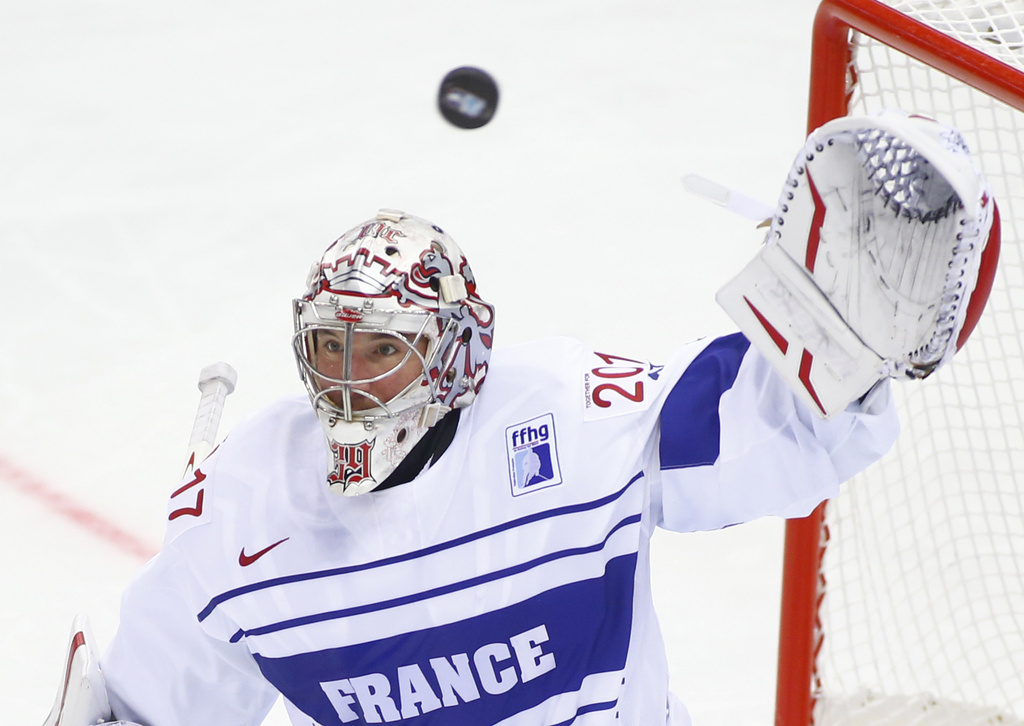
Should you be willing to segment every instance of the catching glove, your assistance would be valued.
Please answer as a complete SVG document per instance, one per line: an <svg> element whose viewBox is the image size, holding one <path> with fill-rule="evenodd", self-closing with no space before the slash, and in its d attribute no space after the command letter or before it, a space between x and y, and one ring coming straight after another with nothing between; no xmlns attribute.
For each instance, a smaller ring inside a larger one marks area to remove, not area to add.
<svg viewBox="0 0 1024 726"><path fill-rule="evenodd" d="M999 248L998 215L989 188L972 161L960 133L935 121L888 111L877 116L836 118L811 134L795 162L783 189L764 247L750 263L716 295L717 301L812 411L825 419L844 409L884 377L922 379L949 361L976 325L992 285Z"/></svg>

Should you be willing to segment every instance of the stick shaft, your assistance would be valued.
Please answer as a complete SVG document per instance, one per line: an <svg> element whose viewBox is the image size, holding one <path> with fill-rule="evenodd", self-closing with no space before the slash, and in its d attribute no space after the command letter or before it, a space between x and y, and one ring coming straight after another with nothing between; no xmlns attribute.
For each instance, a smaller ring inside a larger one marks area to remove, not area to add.
<svg viewBox="0 0 1024 726"><path fill-rule="evenodd" d="M237 374L231 366L222 362L207 366L201 371L198 385L201 395L189 443L189 452L184 475L189 476L197 464L207 457L215 446L217 433L226 398L234 389L237 381Z"/></svg>

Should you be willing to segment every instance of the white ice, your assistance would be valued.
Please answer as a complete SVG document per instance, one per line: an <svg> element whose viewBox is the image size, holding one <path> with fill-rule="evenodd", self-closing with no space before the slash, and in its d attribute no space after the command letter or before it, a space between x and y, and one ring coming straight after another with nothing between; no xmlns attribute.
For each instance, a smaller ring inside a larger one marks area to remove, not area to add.
<svg viewBox="0 0 1024 726"><path fill-rule="evenodd" d="M804 135L813 0L505 0L321 0L222 2L187 0L6 0L0 4L0 472L0 700L0 722L21 726L41 723L53 700L72 616L87 611L102 646L116 628L119 592L144 560L99 538L12 482L13 466L156 548L162 535L165 497L177 480L198 396L195 380L202 365L225 359L239 371L238 391L228 399L222 430L280 395L301 390L289 347L291 298L301 291L308 266L334 237L384 206L404 209L440 223L468 250L483 295L498 306L498 347L553 334L575 336L604 351L660 359L683 340L732 330L712 295L756 249L762 237L752 223L684 192L681 177L692 172L772 203ZM772 722L782 523L770 520L709 535L655 537L656 590L677 693L688 703L698 726L768 726ZM445 124L435 109L436 86L448 70L467 63L488 69L501 85L500 107L491 125L468 133ZM274 710L267 723L284 724L283 712Z"/></svg>

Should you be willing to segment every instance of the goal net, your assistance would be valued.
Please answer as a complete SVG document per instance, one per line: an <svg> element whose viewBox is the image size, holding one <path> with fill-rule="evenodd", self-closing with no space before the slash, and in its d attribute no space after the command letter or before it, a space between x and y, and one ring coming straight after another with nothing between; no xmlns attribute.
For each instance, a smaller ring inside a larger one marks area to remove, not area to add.
<svg viewBox="0 0 1024 726"><path fill-rule="evenodd" d="M887 0L885 8L873 0L826 0L817 17L811 99L812 126L844 113L862 114L895 107L958 127L992 187L1002 218L1002 249L989 304L976 330L952 363L925 382L893 385L904 428L894 450L881 462L843 487L842 494L806 521L788 523L777 713L777 726L888 724L1000 724L1014 726L1024 723L1024 261L1024 54L1024 0Z"/></svg>

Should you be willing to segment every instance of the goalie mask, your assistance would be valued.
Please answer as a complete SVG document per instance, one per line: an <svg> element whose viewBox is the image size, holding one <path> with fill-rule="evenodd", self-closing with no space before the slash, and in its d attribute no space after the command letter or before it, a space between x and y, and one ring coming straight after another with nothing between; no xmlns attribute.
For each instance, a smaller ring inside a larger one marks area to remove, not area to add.
<svg viewBox="0 0 1024 726"><path fill-rule="evenodd" d="M492 341L494 308L476 296L476 284L467 260L456 243L436 225L399 211L381 210L375 218L353 228L333 243L310 271L306 293L295 301L293 346L301 376L329 442L328 483L332 491L352 496L369 492L383 482L431 427L450 410L472 404L486 376Z"/></svg>

